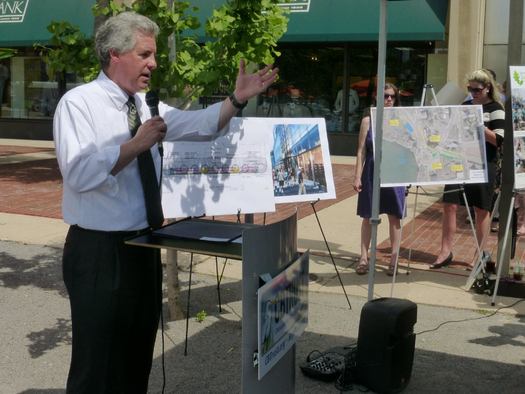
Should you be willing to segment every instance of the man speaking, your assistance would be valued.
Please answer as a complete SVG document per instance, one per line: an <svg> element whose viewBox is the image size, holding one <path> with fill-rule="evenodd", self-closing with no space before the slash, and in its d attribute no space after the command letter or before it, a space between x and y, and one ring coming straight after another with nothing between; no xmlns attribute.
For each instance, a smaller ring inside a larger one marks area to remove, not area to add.
<svg viewBox="0 0 525 394"><path fill-rule="evenodd" d="M159 27L148 18L132 12L126 12L110 18L96 31L95 48L102 70L95 81L78 87L65 94L58 104L54 118L54 138L58 162L63 178L63 218L70 226L64 246L63 274L70 300L72 323L72 357L67 383L67 393L146 393L162 303L160 254L158 250L124 245L125 237L162 225L163 220L158 181L160 173L160 156L156 145L164 139L170 141L187 139L197 136L211 136L221 130L248 100L266 89L276 79L277 71L269 66L248 75L241 60L234 92L224 101L199 111L181 111L159 102L158 116L151 117L143 91L148 88L151 76L156 67L156 38Z"/></svg>

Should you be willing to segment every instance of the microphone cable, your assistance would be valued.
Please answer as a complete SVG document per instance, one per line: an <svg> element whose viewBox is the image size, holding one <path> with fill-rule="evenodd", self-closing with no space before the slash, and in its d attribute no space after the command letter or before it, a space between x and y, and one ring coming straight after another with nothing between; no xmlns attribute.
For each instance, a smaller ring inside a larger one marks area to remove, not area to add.
<svg viewBox="0 0 525 394"><path fill-rule="evenodd" d="M162 300L161 302L160 316L161 326L161 353L162 375L162 388L161 393L163 394L165 393L166 381L165 360L165 352L164 331L164 324L163 311Z"/></svg>
<svg viewBox="0 0 525 394"><path fill-rule="evenodd" d="M164 394L166 385L165 356L165 340L164 323L162 287L162 282L163 274L161 273L161 298L160 313L161 335L161 354L162 376L162 388L161 393ZM159 102L158 92L154 91L149 91L146 93L145 100L150 111L151 117L159 116L158 106ZM157 144L160 157L160 166L159 185L158 183L160 197L162 202L162 190L164 153L162 139ZM162 263L161 265L161 271L162 273Z"/></svg>
<svg viewBox="0 0 525 394"><path fill-rule="evenodd" d="M162 295L162 278L161 281L161 302L160 311L161 333L161 348L162 378L162 387L161 394L164 394L165 390L166 382L165 361L165 357L164 322L163 310ZM159 144L160 164L159 188L159 192L161 200L162 205L162 190L163 168L163 149L162 144Z"/></svg>
<svg viewBox="0 0 525 394"><path fill-rule="evenodd" d="M160 163L160 167L159 186L159 192L162 200L162 190L163 172L164 153L163 150L162 145L159 145Z"/></svg>

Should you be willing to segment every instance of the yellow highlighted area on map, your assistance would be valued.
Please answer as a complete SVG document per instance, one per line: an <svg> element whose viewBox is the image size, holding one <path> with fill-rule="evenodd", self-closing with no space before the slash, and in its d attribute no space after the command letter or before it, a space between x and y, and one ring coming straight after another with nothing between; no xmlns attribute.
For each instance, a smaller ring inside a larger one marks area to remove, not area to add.
<svg viewBox="0 0 525 394"><path fill-rule="evenodd" d="M400 123L399 119L390 119L389 121L389 125L392 126L396 127L400 125Z"/></svg>
<svg viewBox="0 0 525 394"><path fill-rule="evenodd" d="M451 170L454 172L462 172L464 170L463 165L459 164L455 164L457 165L451 165Z"/></svg>
<svg viewBox="0 0 525 394"><path fill-rule="evenodd" d="M436 163L432 163L432 169L435 170L440 170L444 167L443 166L441 162L434 162Z"/></svg>
<svg viewBox="0 0 525 394"><path fill-rule="evenodd" d="M432 142L439 143L441 139L441 136L439 135L430 135L429 138L429 142Z"/></svg>

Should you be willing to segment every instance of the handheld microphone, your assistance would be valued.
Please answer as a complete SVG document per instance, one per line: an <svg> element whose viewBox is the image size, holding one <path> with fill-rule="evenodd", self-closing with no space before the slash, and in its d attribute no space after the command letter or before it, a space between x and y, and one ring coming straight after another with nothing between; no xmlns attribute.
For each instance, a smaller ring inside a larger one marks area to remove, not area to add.
<svg viewBox="0 0 525 394"><path fill-rule="evenodd" d="M151 117L158 116L159 116L159 112L158 108L159 100L158 95L156 91L148 91L146 94L146 102L148 106L150 111ZM158 142L158 149L161 156L163 156L163 147L162 140Z"/></svg>

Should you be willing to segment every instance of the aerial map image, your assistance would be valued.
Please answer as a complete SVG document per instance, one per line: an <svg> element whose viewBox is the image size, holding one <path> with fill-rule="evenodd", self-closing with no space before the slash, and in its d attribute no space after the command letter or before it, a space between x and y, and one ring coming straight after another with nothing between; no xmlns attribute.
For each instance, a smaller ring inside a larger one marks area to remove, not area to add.
<svg viewBox="0 0 525 394"><path fill-rule="evenodd" d="M482 107L475 105L457 106L448 106L397 107L385 108L383 121L382 156L380 176L382 186L413 186L439 184L458 184L487 182L485 143L483 127ZM375 136L375 125L376 109L372 107L372 130Z"/></svg>

